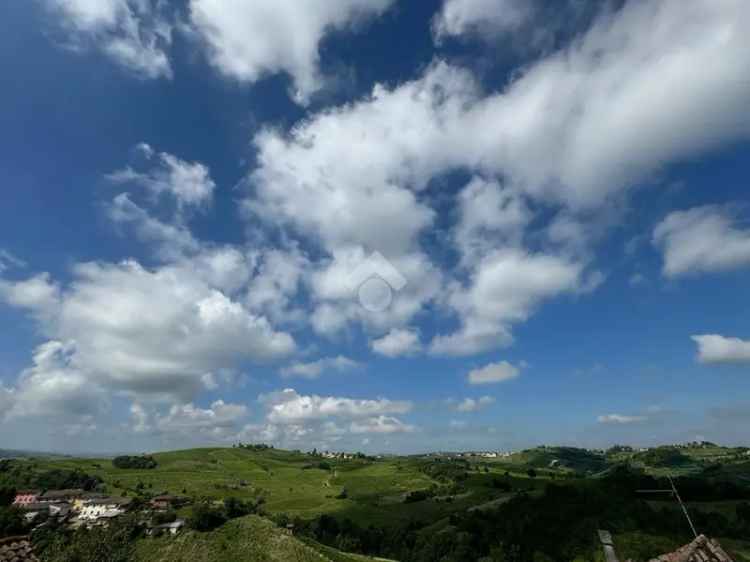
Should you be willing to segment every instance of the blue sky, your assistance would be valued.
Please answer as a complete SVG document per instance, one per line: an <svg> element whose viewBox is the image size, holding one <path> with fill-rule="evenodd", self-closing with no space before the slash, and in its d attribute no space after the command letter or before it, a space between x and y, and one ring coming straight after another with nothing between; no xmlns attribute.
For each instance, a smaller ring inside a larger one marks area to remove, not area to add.
<svg viewBox="0 0 750 562"><path fill-rule="evenodd" d="M545 442L599 447L619 442L646 444L702 439L746 444L750 425L750 331L747 327L750 272L750 210L747 196L750 82L750 8L740 0L673 3L515 0L332 0L321 6L288 1L39 0L4 4L0 21L0 60L6 79L0 91L3 195L0 213L0 447L102 452L264 441L286 447L399 452L445 449L513 449Z"/></svg>

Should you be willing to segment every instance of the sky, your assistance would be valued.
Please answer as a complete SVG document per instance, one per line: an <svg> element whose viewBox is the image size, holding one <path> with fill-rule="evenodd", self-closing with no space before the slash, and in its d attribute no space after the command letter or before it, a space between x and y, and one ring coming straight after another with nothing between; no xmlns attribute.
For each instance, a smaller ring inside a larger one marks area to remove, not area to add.
<svg viewBox="0 0 750 562"><path fill-rule="evenodd" d="M261 441L285 448L401 453L441 450L513 450L541 444L605 447L619 442L641 446L698 440L747 445L750 434L750 205L747 182L750 166L750 5L744 0L561 0L325 0L37 0L0 6L0 190L0 447L78 453L146 451Z"/></svg>

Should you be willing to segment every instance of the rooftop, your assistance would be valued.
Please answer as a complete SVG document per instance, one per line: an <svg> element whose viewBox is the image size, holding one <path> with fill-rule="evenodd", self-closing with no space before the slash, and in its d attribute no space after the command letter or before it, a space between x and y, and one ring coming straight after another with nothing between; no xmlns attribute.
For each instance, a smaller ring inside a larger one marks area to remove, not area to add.
<svg viewBox="0 0 750 562"><path fill-rule="evenodd" d="M33 553L31 544L27 537L8 537L10 538L0 539L0 562L39 562Z"/></svg>
<svg viewBox="0 0 750 562"><path fill-rule="evenodd" d="M694 541L672 553L663 555L651 560L650 562L734 562L727 553L720 547L718 543L700 534Z"/></svg>

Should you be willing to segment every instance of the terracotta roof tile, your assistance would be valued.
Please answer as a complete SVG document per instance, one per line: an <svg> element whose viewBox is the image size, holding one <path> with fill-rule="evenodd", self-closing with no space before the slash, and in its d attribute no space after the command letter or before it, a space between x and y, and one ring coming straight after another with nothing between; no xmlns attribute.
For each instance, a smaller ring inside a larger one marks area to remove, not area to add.
<svg viewBox="0 0 750 562"><path fill-rule="evenodd" d="M0 562L39 562L37 558L33 553L32 546L27 537L11 537L4 539L0 539Z"/></svg>
<svg viewBox="0 0 750 562"><path fill-rule="evenodd" d="M709 539L703 535L699 535L694 541L672 553L663 555L651 560L650 562L734 562L727 553L714 541Z"/></svg>

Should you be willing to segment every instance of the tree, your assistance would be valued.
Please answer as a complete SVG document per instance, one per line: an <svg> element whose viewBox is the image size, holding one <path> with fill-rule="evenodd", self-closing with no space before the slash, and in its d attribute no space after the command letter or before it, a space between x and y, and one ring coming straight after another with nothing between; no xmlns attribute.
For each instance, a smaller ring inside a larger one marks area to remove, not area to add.
<svg viewBox="0 0 750 562"><path fill-rule="evenodd" d="M151 456L134 456L124 455L113 458L112 464L117 468L124 469L151 469L156 468L157 464L156 460Z"/></svg>
<svg viewBox="0 0 750 562"><path fill-rule="evenodd" d="M8 506L12 504L15 498L16 493L15 489L8 487L0 488L0 507L4 506Z"/></svg>
<svg viewBox="0 0 750 562"><path fill-rule="evenodd" d="M0 538L14 535L23 534L24 528L24 521L23 516L20 510L12 506L4 506L0 508Z"/></svg>
<svg viewBox="0 0 750 562"><path fill-rule="evenodd" d="M186 522L190 528L200 531L210 531L222 525L226 520L224 509L218 509L211 506L208 503L202 502L193 506Z"/></svg>
<svg viewBox="0 0 750 562"><path fill-rule="evenodd" d="M537 471L533 468L531 468L527 470L527 475L531 478L536 478L537 476Z"/></svg>

